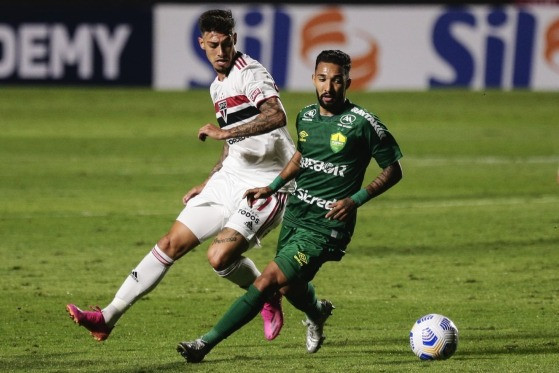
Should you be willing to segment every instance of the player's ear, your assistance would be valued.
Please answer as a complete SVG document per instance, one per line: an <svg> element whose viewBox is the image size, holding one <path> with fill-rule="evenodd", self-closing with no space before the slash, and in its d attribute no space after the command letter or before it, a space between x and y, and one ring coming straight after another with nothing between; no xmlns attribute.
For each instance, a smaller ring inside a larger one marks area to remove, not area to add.
<svg viewBox="0 0 559 373"><path fill-rule="evenodd" d="M199 45L201 49L205 50L204 41L205 40L201 37L198 37L198 39Z"/></svg>
<svg viewBox="0 0 559 373"><path fill-rule="evenodd" d="M237 33L235 33L237 32L233 33L233 42L235 46L237 42Z"/></svg>
<svg viewBox="0 0 559 373"><path fill-rule="evenodd" d="M352 80L353 79L349 78L346 80L346 90L350 87Z"/></svg>

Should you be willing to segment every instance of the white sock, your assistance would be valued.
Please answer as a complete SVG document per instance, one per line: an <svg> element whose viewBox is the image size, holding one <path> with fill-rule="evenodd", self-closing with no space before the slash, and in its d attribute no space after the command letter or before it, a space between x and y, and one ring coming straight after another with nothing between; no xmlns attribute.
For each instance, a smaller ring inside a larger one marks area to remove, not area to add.
<svg viewBox="0 0 559 373"><path fill-rule="evenodd" d="M117 321L126 311L137 300L154 289L164 276L174 261L169 257L156 245L151 252L147 254L125 280L116 294L112 302L105 308L102 311L106 324L111 328Z"/></svg>
<svg viewBox="0 0 559 373"><path fill-rule="evenodd" d="M242 288L247 289L255 280L260 274L260 272L256 267L254 263L251 259L241 256L240 259L235 262L225 269L220 271L215 271L219 276L223 277L236 284Z"/></svg>

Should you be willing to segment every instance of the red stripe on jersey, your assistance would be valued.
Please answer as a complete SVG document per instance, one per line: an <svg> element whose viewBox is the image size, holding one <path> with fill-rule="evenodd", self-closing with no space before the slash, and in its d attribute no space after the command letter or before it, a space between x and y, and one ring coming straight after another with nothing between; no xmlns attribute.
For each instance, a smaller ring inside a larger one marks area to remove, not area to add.
<svg viewBox="0 0 559 373"><path fill-rule="evenodd" d="M245 104L250 103L250 100L244 95L239 95L235 96L229 97L225 99L226 103L226 108L228 109L232 109L236 107L237 106ZM221 101L217 101L214 105L215 112L218 113L221 111L220 104L225 100L219 100Z"/></svg>

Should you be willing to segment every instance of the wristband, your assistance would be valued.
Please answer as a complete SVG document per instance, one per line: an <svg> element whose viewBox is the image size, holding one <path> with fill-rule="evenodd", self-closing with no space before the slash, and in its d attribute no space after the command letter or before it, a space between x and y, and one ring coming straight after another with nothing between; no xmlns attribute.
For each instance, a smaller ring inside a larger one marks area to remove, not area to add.
<svg viewBox="0 0 559 373"><path fill-rule="evenodd" d="M283 187L286 183L286 182L282 177L278 175L272 182L268 187L275 193L276 192Z"/></svg>
<svg viewBox="0 0 559 373"><path fill-rule="evenodd" d="M350 197L356 204L357 206L358 207L362 205L366 202L371 198L366 189L361 189Z"/></svg>

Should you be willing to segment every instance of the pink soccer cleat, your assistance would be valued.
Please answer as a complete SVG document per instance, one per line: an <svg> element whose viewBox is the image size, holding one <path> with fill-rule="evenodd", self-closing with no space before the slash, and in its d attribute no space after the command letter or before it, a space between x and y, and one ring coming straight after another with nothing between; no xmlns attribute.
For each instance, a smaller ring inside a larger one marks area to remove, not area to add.
<svg viewBox="0 0 559 373"><path fill-rule="evenodd" d="M283 326L283 315L281 302L282 295L278 292L269 302L265 303L261 311L261 316L264 322L264 333L267 340L272 340L276 338L279 334Z"/></svg>
<svg viewBox="0 0 559 373"><path fill-rule="evenodd" d="M96 306L95 307L91 307L92 311L84 311L73 304L67 304L66 309L72 319L79 325L84 327L89 330L91 335L98 341L103 341L107 339L112 329L111 327L107 326L100 308Z"/></svg>

